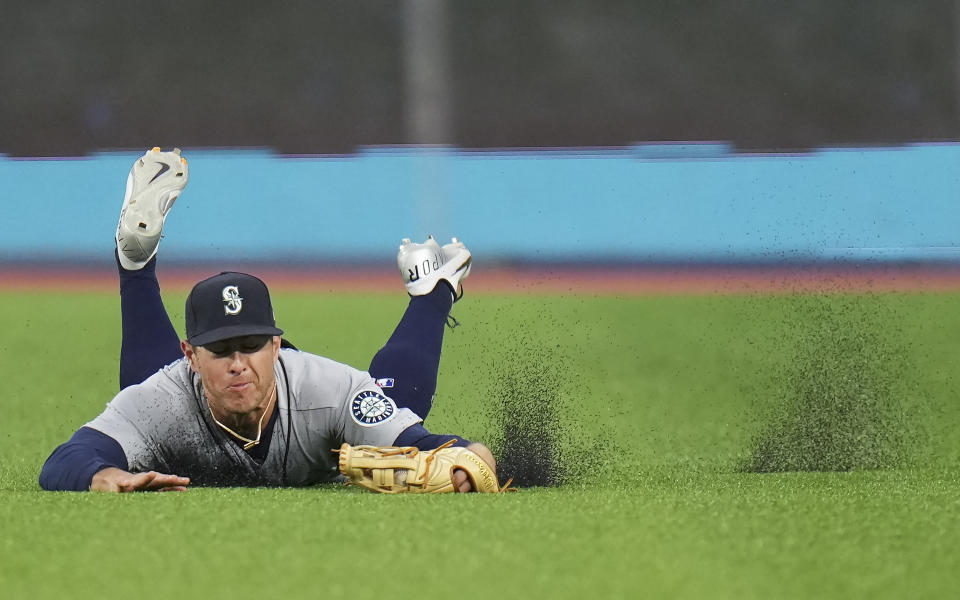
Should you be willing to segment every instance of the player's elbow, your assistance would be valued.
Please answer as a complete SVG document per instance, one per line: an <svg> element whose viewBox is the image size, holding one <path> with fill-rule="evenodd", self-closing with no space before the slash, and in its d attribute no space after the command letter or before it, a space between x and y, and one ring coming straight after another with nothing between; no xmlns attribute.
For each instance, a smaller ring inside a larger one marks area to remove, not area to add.
<svg viewBox="0 0 960 600"><path fill-rule="evenodd" d="M69 473L66 472L58 454L61 448L57 448L51 455L44 464L38 478L38 483L43 490L50 491L72 491L68 485Z"/></svg>
<svg viewBox="0 0 960 600"><path fill-rule="evenodd" d="M38 478L38 484L43 490L50 491L55 491L53 476L48 467L49 459L42 468Z"/></svg>

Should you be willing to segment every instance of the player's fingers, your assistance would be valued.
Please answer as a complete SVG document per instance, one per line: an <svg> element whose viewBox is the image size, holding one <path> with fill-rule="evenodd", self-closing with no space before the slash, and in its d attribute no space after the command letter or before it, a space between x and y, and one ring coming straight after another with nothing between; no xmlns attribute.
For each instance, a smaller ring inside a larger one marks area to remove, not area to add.
<svg viewBox="0 0 960 600"><path fill-rule="evenodd" d="M117 482L118 490L120 492L132 492L144 489L149 485L157 473L153 472L145 472L133 474Z"/></svg>
<svg viewBox="0 0 960 600"><path fill-rule="evenodd" d="M186 487L190 482L189 478L166 474L151 471L147 472L134 474L130 477L118 484L119 491L123 492L144 491L154 491L169 487Z"/></svg>
<svg viewBox="0 0 960 600"><path fill-rule="evenodd" d="M187 486L170 486L168 487L163 487L156 491L163 492L183 492L187 491Z"/></svg>
<svg viewBox="0 0 960 600"><path fill-rule="evenodd" d="M153 479L151 480L147 489L156 490L162 490L163 488L174 487L180 487L185 488L190 482L189 478L174 475L158 473L154 473Z"/></svg>
<svg viewBox="0 0 960 600"><path fill-rule="evenodd" d="M455 490L460 493L467 493L472 491L472 487L471 482L465 471L461 469L455 469L453 473L453 481Z"/></svg>

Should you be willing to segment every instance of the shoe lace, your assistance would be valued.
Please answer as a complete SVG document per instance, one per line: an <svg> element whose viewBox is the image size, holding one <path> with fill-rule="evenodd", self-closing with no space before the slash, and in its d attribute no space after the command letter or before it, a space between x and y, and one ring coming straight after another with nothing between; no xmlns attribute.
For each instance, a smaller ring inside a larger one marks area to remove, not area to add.
<svg viewBox="0 0 960 600"><path fill-rule="evenodd" d="M382 456L392 456L403 455L407 457L413 457L417 455L419 451L416 447L402 447L387 449L380 449L379 452Z"/></svg>
<svg viewBox="0 0 960 600"><path fill-rule="evenodd" d="M422 477L422 481L414 482L417 485L427 486L429 480L430 466L438 452L453 445L458 439L454 438L449 440L435 449L431 450L425 459L423 476Z"/></svg>
<svg viewBox="0 0 960 600"><path fill-rule="evenodd" d="M446 326L452 330L460 325L459 321L452 315L448 315L446 319Z"/></svg>

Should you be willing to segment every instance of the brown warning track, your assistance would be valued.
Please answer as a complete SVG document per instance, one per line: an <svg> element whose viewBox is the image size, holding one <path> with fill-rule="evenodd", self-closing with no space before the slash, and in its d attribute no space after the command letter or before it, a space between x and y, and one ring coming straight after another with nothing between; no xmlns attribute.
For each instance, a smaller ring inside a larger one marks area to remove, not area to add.
<svg viewBox="0 0 960 600"><path fill-rule="evenodd" d="M619 295L693 295L810 292L960 291L960 265L724 266L625 266L547 265L512 267L477 265L466 284L471 294L533 294L614 296ZM257 274L275 291L303 291L321 293L363 292L368 293L395 293L401 284L396 270L384 268L339 269L252 265L229 265L230 269ZM0 291L113 291L117 289L117 275L112 266L40 265L0 265ZM163 290L187 290L197 281L220 271L211 267L161 267L156 271Z"/></svg>

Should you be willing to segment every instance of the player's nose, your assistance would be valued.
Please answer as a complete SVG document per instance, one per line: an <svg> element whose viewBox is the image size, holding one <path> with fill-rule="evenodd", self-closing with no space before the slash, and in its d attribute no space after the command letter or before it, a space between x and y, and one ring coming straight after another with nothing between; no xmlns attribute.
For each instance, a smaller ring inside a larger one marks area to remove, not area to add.
<svg viewBox="0 0 960 600"><path fill-rule="evenodd" d="M247 368L247 355L241 352L237 351L230 355L230 360L229 367L231 372L241 372Z"/></svg>

